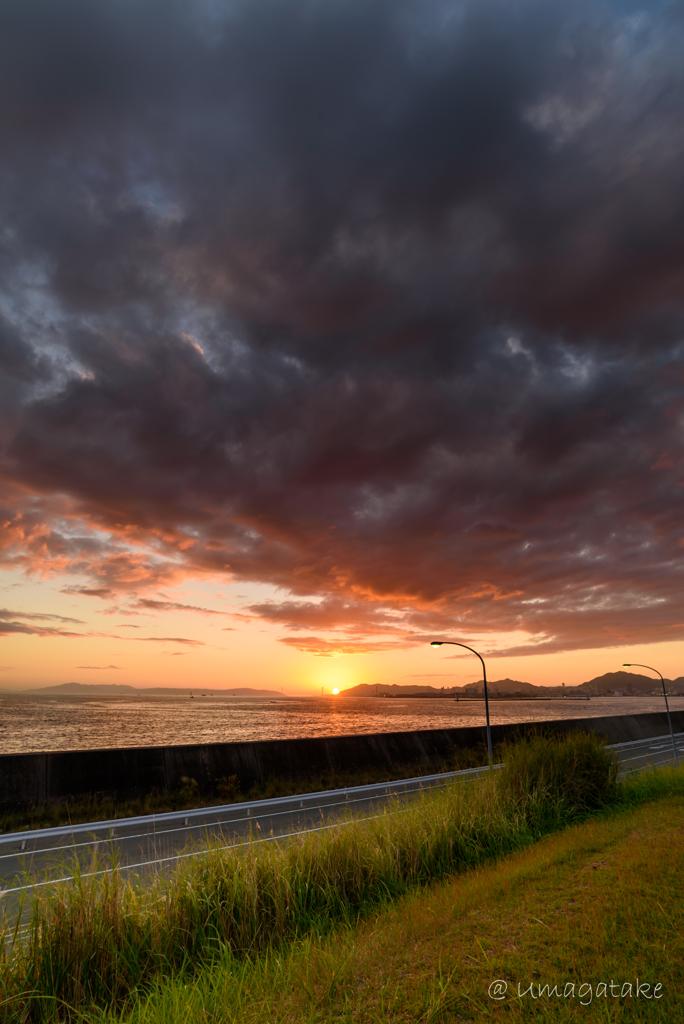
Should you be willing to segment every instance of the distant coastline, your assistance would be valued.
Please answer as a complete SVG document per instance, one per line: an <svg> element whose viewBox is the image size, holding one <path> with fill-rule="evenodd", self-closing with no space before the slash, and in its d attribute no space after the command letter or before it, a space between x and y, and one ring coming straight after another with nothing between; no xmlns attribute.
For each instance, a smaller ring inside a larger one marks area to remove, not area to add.
<svg viewBox="0 0 684 1024"><path fill-rule="evenodd" d="M295 699L276 690L241 687L226 688L189 686L185 687L137 687L127 684L111 684L97 683L91 684L71 682L45 687L6 691L15 694L39 695L96 696L124 696L143 695L148 696L191 695L251 697L285 700Z"/></svg>
<svg viewBox="0 0 684 1024"><path fill-rule="evenodd" d="M591 696L633 696L662 694L660 680L653 677L625 671L608 672L578 685L543 686L510 679L488 680L487 689L489 698L575 698ZM470 698L483 696L483 681L463 685L437 688L430 685L414 684L361 684L339 692L342 697L419 697ZM665 679L668 694L684 696L684 676L673 680Z"/></svg>
<svg viewBox="0 0 684 1024"><path fill-rule="evenodd" d="M608 673L576 685L545 686L512 679L488 680L488 695L490 699L575 699L596 696L663 696L659 679L631 672L617 671ZM82 683L74 681L45 687L17 689L0 687L0 693L55 696L202 696L248 698L288 701L309 697L316 700L317 694L285 694L279 690L248 687L183 686L179 687L141 687L120 683ZM480 680L463 686L437 687L426 684L361 684L342 690L335 698L367 698L415 697L476 699L483 698L483 684ZM673 680L665 679L668 695L684 697L684 675ZM332 698L332 693L324 693L323 697Z"/></svg>

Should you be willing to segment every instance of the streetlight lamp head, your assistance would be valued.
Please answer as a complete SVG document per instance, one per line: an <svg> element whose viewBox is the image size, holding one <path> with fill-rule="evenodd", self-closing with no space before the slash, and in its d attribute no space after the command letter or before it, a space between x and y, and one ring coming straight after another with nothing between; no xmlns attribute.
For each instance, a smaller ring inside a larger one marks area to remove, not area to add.
<svg viewBox="0 0 684 1024"><path fill-rule="evenodd" d="M486 720L488 756L491 768L492 765L492 750L491 735L486 670L484 659L475 649L459 641L450 640L444 641L435 640L430 642L430 646L439 647L445 644L457 646L466 650L477 656L481 663L482 667Z"/></svg>
<svg viewBox="0 0 684 1024"><path fill-rule="evenodd" d="M669 728L672 744L675 765L679 766L679 758L672 725L667 697L667 691L665 681L660 671L652 666L648 666L641 663L623 663L623 667L635 667L645 669L654 673L660 677L663 691Z"/></svg>

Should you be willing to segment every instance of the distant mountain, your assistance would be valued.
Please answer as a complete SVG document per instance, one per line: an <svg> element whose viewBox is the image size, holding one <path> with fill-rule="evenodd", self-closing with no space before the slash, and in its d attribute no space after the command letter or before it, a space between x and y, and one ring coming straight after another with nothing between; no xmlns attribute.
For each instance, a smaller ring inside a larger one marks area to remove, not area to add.
<svg viewBox="0 0 684 1024"><path fill-rule="evenodd" d="M471 692L482 691L482 680L461 686L442 687L438 688L425 684L360 684L340 692L340 696L369 697L387 695L399 696L404 695L444 696L455 695L462 695ZM535 686L529 683L512 680L507 678L499 681L488 681L488 689L490 693L540 693L548 688Z"/></svg>
<svg viewBox="0 0 684 1024"><path fill-rule="evenodd" d="M659 678L626 671L608 672L576 686L539 686L510 678L488 681L488 691L491 696L521 694L532 696L554 696L578 694L601 695L629 695L662 692ZM99 696L114 695L207 695L264 698L286 700L297 699L284 695L276 690L245 687L140 687L116 683L87 683L70 682L52 686L20 691L35 694ZM340 696L367 698L386 695L397 696L452 696L482 693L482 680L459 686L437 688L428 684L360 684L341 691ZM665 680L668 693L684 693L684 676L673 680Z"/></svg>
<svg viewBox="0 0 684 1024"><path fill-rule="evenodd" d="M147 694L170 695L186 693L227 696L277 698L284 700L296 699L275 690L245 687L227 688L205 687L185 687L177 688L153 687L139 689L140 694Z"/></svg>
<svg viewBox="0 0 684 1024"><path fill-rule="evenodd" d="M193 694L250 697L277 698L285 700L294 699L275 690L244 687L229 688L203 687L136 687L126 684L110 684L100 683L88 684L76 682L71 682L38 688L22 691L34 694L99 696L110 695L188 695Z"/></svg>
<svg viewBox="0 0 684 1024"><path fill-rule="evenodd" d="M433 695L457 693L465 692L463 687L448 687L436 688L430 685L412 684L359 684L339 692L341 696L366 697L380 696L390 694L396 696L403 695Z"/></svg>
<svg viewBox="0 0 684 1024"><path fill-rule="evenodd" d="M578 694L599 695L630 695L649 694L655 691L662 692L660 678L626 671L608 672L583 683L571 686L544 686L510 679L488 680L488 691L490 695L504 695L521 694L533 696L554 696ZM445 696L483 692L483 684L480 680L466 685L437 688L429 685L409 684L397 684L387 685L361 684L342 691L341 696L371 697L384 694L396 696L406 695ZM684 693L684 676L673 680L665 680L668 693Z"/></svg>
<svg viewBox="0 0 684 1024"><path fill-rule="evenodd" d="M656 690L662 693L662 687L660 678L654 675L648 675L620 670L615 672L609 672L579 685L576 689L591 694L606 694L618 691L624 694L646 694ZM681 690L683 680L680 679L673 681L665 679L666 687L669 692L673 690Z"/></svg>
<svg viewBox="0 0 684 1024"><path fill-rule="evenodd" d="M518 693L539 695L551 688L540 686L525 682L513 680L509 678L496 681L488 681L488 690L490 694L509 694ZM465 689L477 689L481 691L483 687L482 679L474 684L467 684Z"/></svg>
<svg viewBox="0 0 684 1024"><path fill-rule="evenodd" d="M24 692L47 694L57 694L62 693L71 695L76 694L92 695L95 694L101 695L108 694L112 695L119 694L129 694L138 692L136 688L127 684L87 684L75 682L52 685L51 686L32 689Z"/></svg>

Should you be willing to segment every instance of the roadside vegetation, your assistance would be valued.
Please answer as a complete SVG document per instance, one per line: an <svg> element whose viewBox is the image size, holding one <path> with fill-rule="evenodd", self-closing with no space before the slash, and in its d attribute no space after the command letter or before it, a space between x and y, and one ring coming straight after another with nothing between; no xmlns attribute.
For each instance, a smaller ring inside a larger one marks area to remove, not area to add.
<svg viewBox="0 0 684 1024"><path fill-rule="evenodd" d="M191 986L207 966L235 976L254 970L254 980L273 963L284 963L297 943L319 941L336 927L350 930L380 907L454 874L466 872L533 844L536 840L605 809L623 808L669 794L684 793L684 773L660 771L618 785L616 759L595 737L577 732L561 739L539 736L507 750L504 770L468 786L457 784L369 820L356 821L301 837L280 849L274 842L227 852L209 850L174 873L144 886L115 873L62 886L35 902L22 941L6 942L0 969L0 991L6 1019L32 1021L89 1017L134 1005L144 992L170 978L176 986Z"/></svg>
<svg viewBox="0 0 684 1024"><path fill-rule="evenodd" d="M356 925L339 925L325 936L311 935L253 959L226 957L193 977L162 978L120 1014L90 1013L87 1020L115 1024L210 1024L442 1024L478 1024L482 1022L560 1024L598 1021L625 1024L677 1024L684 1019L684 902L681 891L684 795L657 798L627 810L594 816L502 860L450 878L383 907ZM683 769L672 788L684 794Z"/></svg>

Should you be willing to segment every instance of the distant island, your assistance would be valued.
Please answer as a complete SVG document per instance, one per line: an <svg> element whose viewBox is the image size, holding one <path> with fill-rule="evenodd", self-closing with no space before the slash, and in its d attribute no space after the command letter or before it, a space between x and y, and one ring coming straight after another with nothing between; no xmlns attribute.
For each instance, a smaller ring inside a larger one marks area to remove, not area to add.
<svg viewBox="0 0 684 1024"><path fill-rule="evenodd" d="M543 686L508 678L488 681L488 695L493 698L584 698L594 696L631 696L663 694L659 678L623 671L607 673L577 685ZM51 695L114 696L152 695L245 697L290 700L302 699L284 694L277 690L246 687L136 687L130 684L70 682L37 688L26 688L22 693ZM339 697L373 698L378 697L432 697L436 698L483 697L483 684L481 680L460 686L436 687L426 684L360 684L340 691ZM665 681L668 694L684 696L684 676Z"/></svg>
<svg viewBox="0 0 684 1024"><path fill-rule="evenodd" d="M488 680L487 688L489 697L556 697L623 696L663 694L659 678L624 671L608 672L578 685L543 686L510 679ZM414 684L361 684L341 691L339 696L354 697L388 697L411 696L440 697L483 696L483 682L480 680L466 685L436 688L430 685ZM665 680L668 695L684 695L684 676L673 680Z"/></svg>
<svg viewBox="0 0 684 1024"><path fill-rule="evenodd" d="M21 692L33 694L98 696L135 695L191 695L253 697L287 700L295 699L275 690L244 687L223 688L211 687L149 687L141 688L126 684L84 683L71 682L45 687L27 689Z"/></svg>

